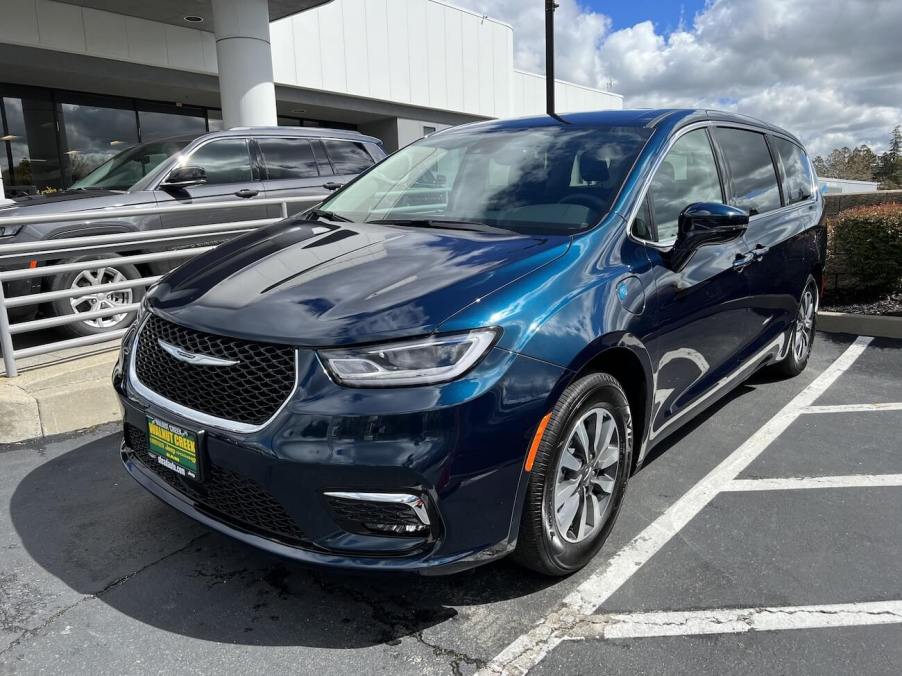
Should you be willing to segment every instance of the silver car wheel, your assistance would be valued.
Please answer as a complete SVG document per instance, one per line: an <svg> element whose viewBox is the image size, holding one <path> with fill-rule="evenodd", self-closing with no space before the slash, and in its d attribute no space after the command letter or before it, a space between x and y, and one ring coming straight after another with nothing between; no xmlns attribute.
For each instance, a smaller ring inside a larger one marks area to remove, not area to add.
<svg viewBox="0 0 902 676"><path fill-rule="evenodd" d="M605 408L596 407L583 414L573 427L561 453L557 465L553 498L554 516L558 531L563 539L571 543L582 542L594 536L602 526L616 481L620 459L620 436L614 416Z"/></svg>
<svg viewBox="0 0 902 676"><path fill-rule="evenodd" d="M133 300L133 293L131 289L109 292L104 291L101 285L122 282L128 279L120 270L112 267L81 271L72 282L71 289L84 289L87 293L70 299L70 303L74 313L78 314L114 308L121 305L131 304ZM100 318L84 320L85 325L100 329L114 327L127 317L127 313L122 313Z"/></svg>
<svg viewBox="0 0 902 676"><path fill-rule="evenodd" d="M801 300L795 329L795 333L793 343L793 350L794 356L797 362L803 361L807 355L811 345L816 309L816 301L814 292L810 286L804 290Z"/></svg>

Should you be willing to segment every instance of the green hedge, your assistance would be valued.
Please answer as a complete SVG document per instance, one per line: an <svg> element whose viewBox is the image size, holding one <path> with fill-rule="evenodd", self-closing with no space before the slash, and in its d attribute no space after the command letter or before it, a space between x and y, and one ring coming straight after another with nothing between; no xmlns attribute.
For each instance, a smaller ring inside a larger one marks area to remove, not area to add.
<svg viewBox="0 0 902 676"><path fill-rule="evenodd" d="M842 266L848 274L856 280L856 285L862 293L878 295L893 292L902 288L902 204L885 204L847 209L831 219L829 225L831 258L842 260Z"/></svg>

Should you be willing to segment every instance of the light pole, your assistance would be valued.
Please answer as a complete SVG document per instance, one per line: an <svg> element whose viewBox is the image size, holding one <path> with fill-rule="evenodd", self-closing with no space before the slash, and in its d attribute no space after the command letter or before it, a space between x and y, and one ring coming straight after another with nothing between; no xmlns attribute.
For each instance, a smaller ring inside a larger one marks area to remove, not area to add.
<svg viewBox="0 0 902 676"><path fill-rule="evenodd" d="M558 5L554 0L545 0L545 46L546 68L546 94L547 114L556 118L555 103L554 51L554 12Z"/></svg>

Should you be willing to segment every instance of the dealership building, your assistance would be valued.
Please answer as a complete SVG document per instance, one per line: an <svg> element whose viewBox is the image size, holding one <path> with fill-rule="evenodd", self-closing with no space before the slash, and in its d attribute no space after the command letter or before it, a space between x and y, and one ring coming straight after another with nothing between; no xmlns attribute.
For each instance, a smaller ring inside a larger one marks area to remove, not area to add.
<svg viewBox="0 0 902 676"><path fill-rule="evenodd" d="M0 169L8 193L63 189L117 152L141 141L236 126L320 126L356 129L382 139L387 150L393 150L438 129L475 120L541 113L545 107L545 77L514 68L513 30L509 24L434 0L0 0ZM613 93L557 80L557 108L562 111L622 108L622 98Z"/></svg>

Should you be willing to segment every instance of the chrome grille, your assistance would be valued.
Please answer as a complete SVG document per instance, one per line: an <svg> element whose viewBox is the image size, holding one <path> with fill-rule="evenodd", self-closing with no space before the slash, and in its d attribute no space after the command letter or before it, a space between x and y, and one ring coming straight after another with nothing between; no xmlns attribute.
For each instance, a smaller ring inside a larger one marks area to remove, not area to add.
<svg viewBox="0 0 902 676"><path fill-rule="evenodd" d="M144 324L139 335L135 360L136 375L141 384L170 401L193 410L222 419L250 425L260 425L272 418L294 390L296 375L296 348L291 346L249 341L196 331L173 323L151 314ZM198 365L182 361L160 347L160 341L190 353L237 363L227 366Z"/></svg>

